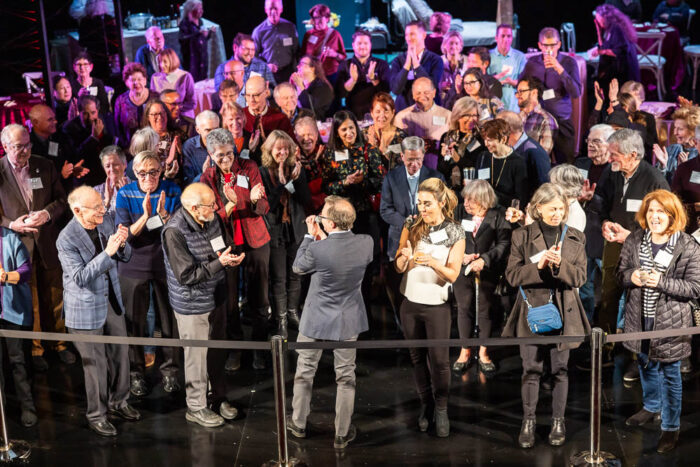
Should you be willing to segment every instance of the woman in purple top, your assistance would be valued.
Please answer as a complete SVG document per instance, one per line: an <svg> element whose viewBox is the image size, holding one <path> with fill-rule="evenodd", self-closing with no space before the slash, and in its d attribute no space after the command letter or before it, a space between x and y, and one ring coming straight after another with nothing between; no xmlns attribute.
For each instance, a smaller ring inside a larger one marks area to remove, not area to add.
<svg viewBox="0 0 700 467"><path fill-rule="evenodd" d="M147 86L147 74L145 68L140 63L134 62L126 64L122 72L123 80L129 90L121 95L116 99L114 106L114 115L118 138L122 147L128 147L132 135L138 128L144 112L144 106L150 97L150 92Z"/></svg>
<svg viewBox="0 0 700 467"><path fill-rule="evenodd" d="M168 90L175 90L180 96L182 100L181 114L187 117L194 118L195 104L194 79L190 73L180 68L180 60L176 52L170 48L165 48L158 54L157 59L160 68L160 72L154 73L151 78L150 86L150 90L159 94L163 91Z"/></svg>

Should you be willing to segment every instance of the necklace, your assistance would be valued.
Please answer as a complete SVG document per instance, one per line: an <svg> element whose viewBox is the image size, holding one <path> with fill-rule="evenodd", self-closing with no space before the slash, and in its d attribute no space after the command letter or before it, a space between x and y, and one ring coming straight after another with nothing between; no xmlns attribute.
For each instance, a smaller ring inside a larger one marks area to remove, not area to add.
<svg viewBox="0 0 700 467"><path fill-rule="evenodd" d="M493 162L495 157L492 154L491 165L491 179L492 185L494 189L498 186L506 164L507 164L508 159L508 155L504 158L503 159L503 164L500 170L499 176L496 180L495 185L493 181L494 171L494 162Z"/></svg>

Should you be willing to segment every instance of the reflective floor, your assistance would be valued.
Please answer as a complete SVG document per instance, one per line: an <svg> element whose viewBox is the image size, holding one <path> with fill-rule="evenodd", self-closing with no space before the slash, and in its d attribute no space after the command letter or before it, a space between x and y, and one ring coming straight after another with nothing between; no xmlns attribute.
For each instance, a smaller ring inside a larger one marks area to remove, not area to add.
<svg viewBox="0 0 700 467"><path fill-rule="evenodd" d="M442 439L418 431L416 424L418 405L407 350L359 351L356 403L353 421L358 429L358 437L343 453L333 449L333 429L335 386L331 352L324 354L315 382L308 438L304 440L289 439L290 455L312 466L408 465L567 466L570 456L588 447L590 373L578 370L571 363L569 398L566 423L567 441L562 447L552 448L546 442L549 430L551 397L543 390L538 409L537 445L531 450L522 450L516 445L521 419L520 384L520 362L516 348L501 348L490 353L499 366L499 372L487 381L474 367L459 377L453 376L449 409L452 431L450 437ZM143 414L141 422L114 421L120 434L114 439L102 438L88 430L84 416L85 402L82 371L79 363L68 368L49 354L50 371L35 376L35 395L40 421L36 427L24 430L19 423L19 411L12 387L8 387L8 426L10 437L29 441L33 450L29 464L40 466L258 466L277 457L275 418L271 372L251 370L252 355L244 354L242 369L228 378L230 400L244 412L240 418L218 429L206 429L185 421L184 392L167 396L158 385L148 397L131 402ZM697 457L700 450L700 386L695 375L685 381L679 447L668 455L658 455L655 451L660 428L631 429L623 421L640 408L641 388L638 383L625 387L622 382L625 363L623 355L617 355L615 367L604 369L604 398L601 436L603 449L616 455L621 462L615 465L644 466L698 465ZM287 359L287 405L291 406L294 355ZM390 325L374 326L374 338L393 332ZM151 372L150 380L157 384L156 372ZM381 322L392 322L379 312Z"/></svg>

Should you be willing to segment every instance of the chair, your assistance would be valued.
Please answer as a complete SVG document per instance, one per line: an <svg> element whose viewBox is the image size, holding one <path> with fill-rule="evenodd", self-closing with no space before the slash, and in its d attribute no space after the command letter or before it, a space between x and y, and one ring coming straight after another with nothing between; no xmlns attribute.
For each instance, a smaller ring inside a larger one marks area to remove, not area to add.
<svg viewBox="0 0 700 467"><path fill-rule="evenodd" d="M560 32L561 40L565 52L576 52L576 36L574 24L570 22L561 24Z"/></svg>
<svg viewBox="0 0 700 467"><path fill-rule="evenodd" d="M660 101L663 100L663 95L666 93L663 70L666 60L661 54L662 44L666 35L663 31L655 32L647 32L637 32L638 39L636 46L638 54L637 56L639 64L640 70L647 69L653 72L656 80L658 97ZM641 47L639 43L643 40L649 40L650 42L647 47Z"/></svg>
<svg viewBox="0 0 700 467"><path fill-rule="evenodd" d="M690 35L691 31L691 26L692 20L695 14L696 14L696 10L694 9L689 9L689 13L688 18L686 32L687 35L681 37L681 45L684 47L689 44L691 39Z"/></svg>
<svg viewBox="0 0 700 467"><path fill-rule="evenodd" d="M685 55L689 58L692 64L693 72L693 84L692 82L693 99L695 99L695 95L698 73L698 69L700 65L700 45L689 45L684 47L684 51Z"/></svg>

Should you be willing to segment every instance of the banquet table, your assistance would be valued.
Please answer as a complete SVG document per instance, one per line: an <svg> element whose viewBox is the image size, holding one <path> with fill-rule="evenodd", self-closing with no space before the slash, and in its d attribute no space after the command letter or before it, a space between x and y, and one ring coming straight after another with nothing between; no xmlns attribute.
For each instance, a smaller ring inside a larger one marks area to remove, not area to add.
<svg viewBox="0 0 700 467"><path fill-rule="evenodd" d="M199 114L203 111L212 109L212 96L217 92L214 83L214 78L205 80L196 82L194 86L195 90L195 114Z"/></svg>
<svg viewBox="0 0 700 467"><path fill-rule="evenodd" d="M674 99L678 95L678 91L684 79L685 73L685 64L684 55L681 43L679 31L671 25L663 23L659 23L655 25L649 22L641 24L635 24L635 28L637 32L664 32L666 35L662 43L661 54L666 60L664 67L664 80L667 90ZM653 74L650 70L642 70L642 81L648 93L652 91L656 92L656 86ZM649 39L639 39L639 45L643 50L652 45L653 40Z"/></svg>

